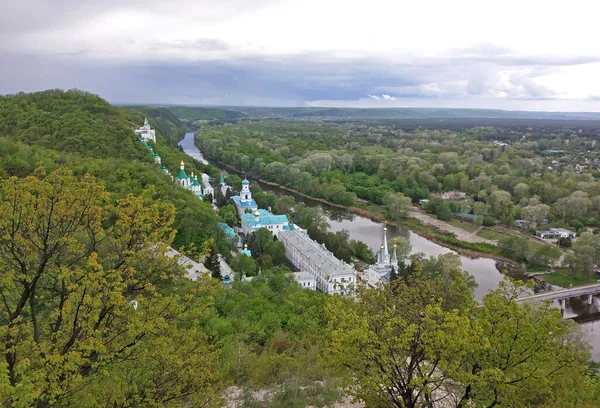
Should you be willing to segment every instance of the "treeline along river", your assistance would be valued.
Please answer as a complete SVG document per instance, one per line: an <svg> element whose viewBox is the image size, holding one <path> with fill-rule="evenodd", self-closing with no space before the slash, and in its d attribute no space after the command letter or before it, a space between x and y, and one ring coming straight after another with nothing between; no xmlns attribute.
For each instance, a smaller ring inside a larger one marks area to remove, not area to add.
<svg viewBox="0 0 600 408"><path fill-rule="evenodd" d="M278 195L292 195L299 202L303 202L307 205L320 208L330 226L329 230L335 232L343 230L347 230L351 239L356 239L365 242L372 250L377 251L381 246L383 224L365 217L353 214L342 208L328 205L318 200L312 200L300 195L269 185L261 184L262 189ZM588 305L585 298L572 298L567 300L567 308L564 316L580 322L592 347L592 355L595 361L600 361L600 321L599 327L595 329L595 322L600 319L600 298L596 296L592 305ZM490 290L495 289L504 276L496 267L496 261L490 258L461 256L462 268L476 279L478 286L475 290L475 297L478 301ZM412 246L412 253L423 253L429 256L436 256L453 251L404 228L388 225L388 241L398 236L406 238ZM203 163L208 163L194 141L194 133L186 133L185 137L179 144L187 155ZM218 167L217 163L212 163Z"/></svg>

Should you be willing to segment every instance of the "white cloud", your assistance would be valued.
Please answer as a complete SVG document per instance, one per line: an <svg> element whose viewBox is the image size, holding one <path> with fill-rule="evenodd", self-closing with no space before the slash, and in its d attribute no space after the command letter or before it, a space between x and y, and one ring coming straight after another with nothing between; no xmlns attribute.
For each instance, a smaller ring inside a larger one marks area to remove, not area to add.
<svg viewBox="0 0 600 408"><path fill-rule="evenodd" d="M21 0L4 9L0 19L0 58L8 55L63 56L67 65L72 58L117 65L225 61L236 69L243 69L247 61L266 61L276 70L286 71L288 61L295 61L294 69L311 71L313 83L333 83L342 88L362 80L370 86L360 90L365 99L338 100L333 97L330 103L367 103L385 106L419 101L423 104L448 102L453 104L491 102L504 106L561 106L543 101L565 100L567 110L588 108L588 95L600 95L600 82L596 78L600 68L600 49L596 46L598 5L588 0L571 0L566 7L563 2L508 0L493 3L474 0L403 2L392 0L347 1L342 0L177 0L167 2L156 0ZM297 73L291 73L288 81L299 81ZM0 78L0 92L9 85ZM17 75L20 70L17 66L10 75ZM255 95L248 95L248 100L257 100Z"/></svg>

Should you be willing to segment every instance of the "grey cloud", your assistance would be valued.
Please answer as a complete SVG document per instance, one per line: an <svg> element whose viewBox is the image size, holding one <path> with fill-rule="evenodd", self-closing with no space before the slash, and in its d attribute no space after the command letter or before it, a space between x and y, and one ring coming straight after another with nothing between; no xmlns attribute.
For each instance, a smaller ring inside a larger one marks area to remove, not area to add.
<svg viewBox="0 0 600 408"><path fill-rule="evenodd" d="M8 4L3 6L0 16L0 33L16 34L64 26L74 22L88 21L92 17L117 10L131 10L150 11L158 15L168 15L186 7L197 11L189 24L198 24L202 22L241 14L277 0L172 0L168 1L160 0L8 0ZM139 21L139 25L143 28L143 21Z"/></svg>
<svg viewBox="0 0 600 408"><path fill-rule="evenodd" d="M213 38L199 38L192 40L183 39L172 41L156 42L145 45L146 50L151 51L174 50L172 49L183 50L213 51L226 51L232 49L231 45L221 40Z"/></svg>

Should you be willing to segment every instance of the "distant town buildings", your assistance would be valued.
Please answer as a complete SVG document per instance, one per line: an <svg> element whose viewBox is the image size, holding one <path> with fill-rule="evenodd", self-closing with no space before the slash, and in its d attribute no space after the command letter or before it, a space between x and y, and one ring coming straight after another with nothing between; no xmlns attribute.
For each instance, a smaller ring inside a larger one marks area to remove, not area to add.
<svg viewBox="0 0 600 408"><path fill-rule="evenodd" d="M577 234L573 231L563 228L552 228L549 230L539 230L535 232L537 236L543 239L550 239L571 238L575 238Z"/></svg>
<svg viewBox="0 0 600 408"><path fill-rule="evenodd" d="M431 193L432 198L433 197L437 197L446 200L458 200L465 199L466 195L466 193L465 192L455 191L449 191L447 192L439 192Z"/></svg>

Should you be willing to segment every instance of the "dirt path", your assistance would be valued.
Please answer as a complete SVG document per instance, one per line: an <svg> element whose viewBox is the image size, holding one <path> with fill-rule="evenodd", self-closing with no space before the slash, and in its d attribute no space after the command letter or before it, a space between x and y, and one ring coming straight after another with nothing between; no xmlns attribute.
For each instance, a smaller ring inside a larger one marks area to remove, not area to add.
<svg viewBox="0 0 600 408"><path fill-rule="evenodd" d="M410 216L421 221L423 224L433 226L441 230L453 233L457 239L468 242L475 243L486 243L495 245L496 241L489 240L467 231L461 228L454 226L443 221L439 220L428 214L420 211L411 211Z"/></svg>

